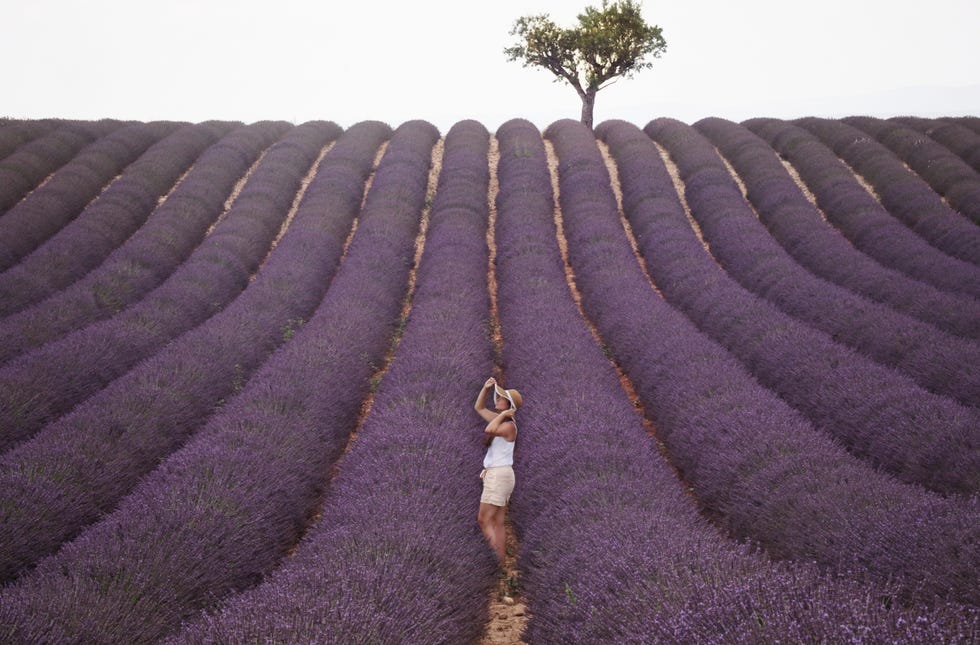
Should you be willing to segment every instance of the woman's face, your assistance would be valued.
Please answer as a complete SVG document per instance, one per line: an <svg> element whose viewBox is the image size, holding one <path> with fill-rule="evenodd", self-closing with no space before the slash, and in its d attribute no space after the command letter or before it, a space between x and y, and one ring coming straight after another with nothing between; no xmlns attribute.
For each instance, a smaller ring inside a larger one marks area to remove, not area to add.
<svg viewBox="0 0 980 645"><path fill-rule="evenodd" d="M495 404L495 409L498 411L503 411L509 409L511 406L510 401L505 397L497 396Z"/></svg>

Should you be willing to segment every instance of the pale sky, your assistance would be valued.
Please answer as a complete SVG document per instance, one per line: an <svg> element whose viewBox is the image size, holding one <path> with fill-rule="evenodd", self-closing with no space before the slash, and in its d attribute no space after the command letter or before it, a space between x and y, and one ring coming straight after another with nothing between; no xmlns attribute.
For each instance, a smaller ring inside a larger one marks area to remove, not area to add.
<svg viewBox="0 0 980 645"><path fill-rule="evenodd" d="M429 120L444 133L457 121L473 117L493 131L507 119L523 116L542 128L559 118L579 118L581 103L571 86L555 83L550 72L507 61L502 49L514 42L509 29L521 15L547 13L561 26L572 26L583 6L600 6L601 0L372 1L246 0L2 0L0 18L0 117L164 120L332 120L345 128L360 120L378 119L394 126L414 118ZM726 118L870 115L980 115L980 0L824 0L806 3L789 0L644 0L644 19L662 27L668 51L649 68L598 93L594 122L620 117L642 126L655 117L669 116L691 123L707 115Z"/></svg>

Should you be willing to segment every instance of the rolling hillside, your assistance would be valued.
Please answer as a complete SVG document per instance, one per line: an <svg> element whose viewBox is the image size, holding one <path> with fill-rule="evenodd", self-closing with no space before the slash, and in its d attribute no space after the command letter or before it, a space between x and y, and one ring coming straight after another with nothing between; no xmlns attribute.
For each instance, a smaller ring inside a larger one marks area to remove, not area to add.
<svg viewBox="0 0 980 645"><path fill-rule="evenodd" d="M228 123L0 120L0 642L334 642L491 643L501 589L508 585L519 598L525 643L836 642L971 643L980 634L980 118L843 119L653 120L643 125L608 120L592 132L576 121L557 121L544 130L518 118L492 132L476 121L461 121L444 134L428 123ZM502 574L476 523L484 431L472 401L489 375L522 392L510 526L513 561Z"/></svg>

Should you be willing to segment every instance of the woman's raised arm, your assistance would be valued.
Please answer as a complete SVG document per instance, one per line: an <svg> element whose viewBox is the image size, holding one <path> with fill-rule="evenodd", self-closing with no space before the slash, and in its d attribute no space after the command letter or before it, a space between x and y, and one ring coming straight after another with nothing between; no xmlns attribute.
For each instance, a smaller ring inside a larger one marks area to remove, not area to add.
<svg viewBox="0 0 980 645"><path fill-rule="evenodd" d="M486 400L488 389L494 387L496 383L495 378L491 377L487 379L480 391L474 404L474 408L480 416L490 423L497 415L486 407Z"/></svg>
<svg viewBox="0 0 980 645"><path fill-rule="evenodd" d="M512 421L515 411L512 407L495 415L486 427L485 432L492 435L503 437L509 441L515 440L516 436L516 426Z"/></svg>

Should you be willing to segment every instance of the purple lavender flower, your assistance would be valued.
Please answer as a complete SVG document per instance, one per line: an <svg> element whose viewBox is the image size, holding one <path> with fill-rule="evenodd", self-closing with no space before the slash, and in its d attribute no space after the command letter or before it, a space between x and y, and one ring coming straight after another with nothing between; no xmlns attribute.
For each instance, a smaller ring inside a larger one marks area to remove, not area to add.
<svg viewBox="0 0 980 645"><path fill-rule="evenodd" d="M930 392L952 397L969 406L980 406L980 346L975 341L947 334L928 324L814 275L801 266L773 237L751 209L710 143L691 127L672 120L660 119L647 126L647 132L668 149L686 183L685 193L691 211L711 249L712 256L740 286L774 304L779 310L886 366L907 375ZM770 178L762 188L753 174L747 180L751 189L763 193L754 197L763 203L788 203L787 194L805 202L795 186L784 184L781 193ZM944 301L946 317L962 318L971 332L980 333L980 302L967 299L968 308L963 312L955 301ZM747 131L746 138L738 141L742 150L754 143L765 153L768 147ZM776 165L782 179L793 184L770 152L765 159ZM758 166L761 161L739 162L740 169ZM705 270L718 271L713 263L702 257ZM787 331L803 328L798 324L789 324ZM980 428L980 415L971 424ZM775 315L772 320L788 320L783 316ZM711 122L698 124L711 130Z"/></svg>
<svg viewBox="0 0 980 645"><path fill-rule="evenodd" d="M616 217L616 202L607 182L603 189L595 176L607 172L592 136L577 123L563 121L551 126L546 135L553 141L561 163L561 203L572 264L585 309L609 349L634 384L673 463L692 488L703 508L736 537L756 539L775 557L818 562L828 570L853 570L858 576L899 582L907 595L947 595L976 604L980 598L961 572L980 570L980 510L976 499L945 499L887 476L845 452L837 442L820 432L770 390L760 386L736 359L700 332L649 287ZM643 253L650 266L678 264L678 272L653 276L669 301L674 291L703 292L704 301L722 306L729 297L715 289L720 277L684 264L694 240L665 167L652 143L632 125L616 123L597 128L616 156L626 209L639 243L652 245ZM744 336L761 347L780 341L771 351L780 355L795 346L780 328L769 328ZM738 329L753 322L752 311L715 309L712 315ZM621 143L610 140L613 130L628 130ZM813 388L810 397L820 399L825 390Z"/></svg>
<svg viewBox="0 0 980 645"><path fill-rule="evenodd" d="M889 120L913 129L927 135L935 141L945 147L958 156L978 173L980 173L980 134L966 126L947 119L930 119L915 117L894 117Z"/></svg>
<svg viewBox="0 0 980 645"><path fill-rule="evenodd" d="M518 567L531 618L523 639L530 643L659 642L765 642L787 637L803 641L846 641L850 633L888 633L898 640L924 638L908 625L925 616L931 637L943 639L961 629L975 629L976 615L959 607L935 611L888 609L872 597L891 598L894 591L821 576L810 564L774 564L760 554L726 539L699 516L686 488L658 451L656 440L645 433L608 360L583 323L566 283L552 221L553 203L542 138L532 124L515 120L499 128L500 154L496 241L503 356L510 383L519 383L525 396L516 466L518 481L511 511L520 544ZM651 311L639 296L650 288L640 279L633 255L616 252L614 228L589 225L604 221L579 185L600 185L604 169L577 154L560 154L563 221L574 233L569 245L578 285L598 270L607 289L583 295L594 302L607 296L628 306L612 311L593 309L598 317L635 339L636 361L662 371L668 380L689 370L686 360L673 365L668 347L692 340L690 324L664 304L648 334L628 332L626 321L642 321ZM546 132L553 137L577 125L558 123ZM584 134L573 143L595 149L594 139ZM572 150L571 137L559 145L559 152Z"/></svg>

